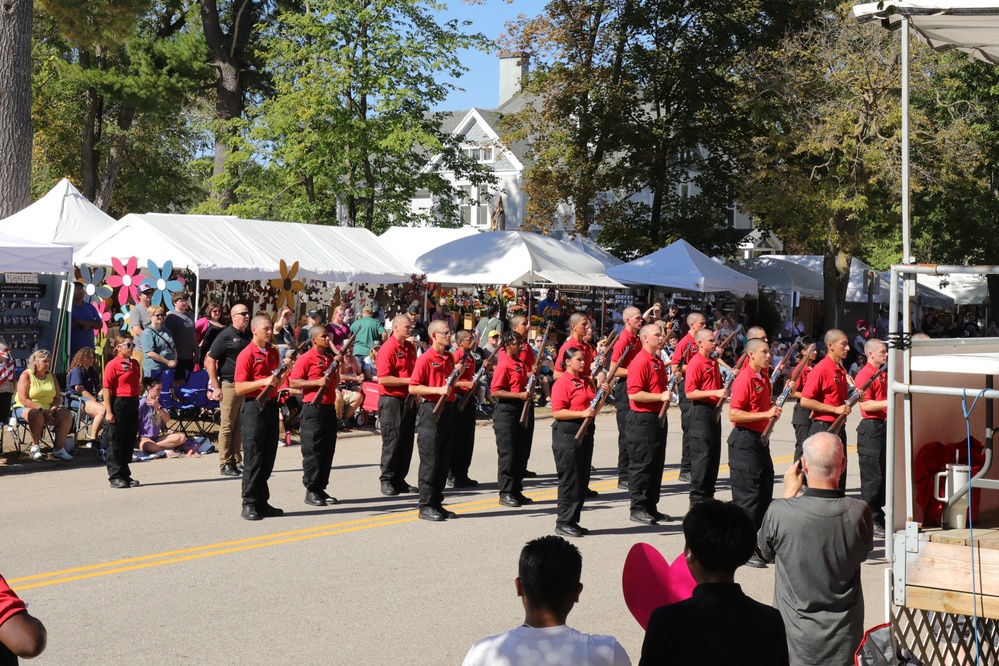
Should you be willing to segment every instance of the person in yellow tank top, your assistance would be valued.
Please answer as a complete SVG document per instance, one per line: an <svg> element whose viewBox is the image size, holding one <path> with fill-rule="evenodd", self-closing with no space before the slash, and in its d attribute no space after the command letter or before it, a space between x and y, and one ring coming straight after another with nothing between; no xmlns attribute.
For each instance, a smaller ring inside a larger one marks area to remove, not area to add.
<svg viewBox="0 0 999 666"><path fill-rule="evenodd" d="M40 447L40 440L45 426L55 426L56 432L52 456L64 460L73 460L72 456L65 449L66 440L73 423L73 417L70 411L61 407L62 398L59 385L54 375L50 372L51 358L50 352L46 350L36 350L28 359L27 366L18 379L14 410L14 416L27 422L32 440L30 452L33 459L39 460L43 457Z"/></svg>

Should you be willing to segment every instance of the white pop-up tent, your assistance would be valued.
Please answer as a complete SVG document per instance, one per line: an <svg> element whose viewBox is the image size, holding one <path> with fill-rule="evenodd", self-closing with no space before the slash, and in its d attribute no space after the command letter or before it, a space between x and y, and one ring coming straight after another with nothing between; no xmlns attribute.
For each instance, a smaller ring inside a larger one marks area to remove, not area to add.
<svg viewBox="0 0 999 666"><path fill-rule="evenodd" d="M68 179L64 178L39 200L17 213L0 221L0 232L41 243L52 243L70 246L77 251L115 223L115 220L85 198Z"/></svg>
<svg viewBox="0 0 999 666"><path fill-rule="evenodd" d="M988 299L988 285L985 275L979 274L964 274L957 273L944 276L917 274L917 281L920 287L928 286L950 297L956 305L979 305L985 303ZM926 305L933 305L931 302Z"/></svg>
<svg viewBox="0 0 999 666"><path fill-rule="evenodd" d="M17 272L63 274L73 271L73 248L67 245L45 243L14 237L0 232L0 271L7 272Z"/></svg>
<svg viewBox="0 0 999 666"><path fill-rule="evenodd" d="M608 275L625 284L654 286L684 291L701 292L730 292L739 297L758 294L758 280L742 274L715 261L681 239L662 249L628 263L608 269Z"/></svg>
<svg viewBox="0 0 999 666"><path fill-rule="evenodd" d="M622 260L608 252L598 245L588 237L578 234L572 234L563 238L562 241L574 248L582 251L600 261L606 269L623 264Z"/></svg>
<svg viewBox="0 0 999 666"><path fill-rule="evenodd" d="M822 275L800 265L769 256L762 256L749 259L737 259L729 262L728 266L737 271L757 280L761 288L765 287L788 295L796 292L803 298L822 299L824 295Z"/></svg>
<svg viewBox="0 0 999 666"><path fill-rule="evenodd" d="M414 265L419 257L452 241L471 236L478 235L478 231L470 227L447 228L435 227L391 227L378 237L378 241L385 249L398 258Z"/></svg>
<svg viewBox="0 0 999 666"><path fill-rule="evenodd" d="M376 236L365 229L250 220L229 216L176 215L161 214L130 214L101 234L79 252L76 258L77 263L93 265L110 265L112 258L137 257L141 266L151 260L160 265L170 259L175 268L190 270L201 279L240 280L256 280L278 277L281 259L289 265L300 262L296 277L344 283L355 282L398 283L408 281L416 270L413 266L393 256L379 244Z"/></svg>
<svg viewBox="0 0 999 666"><path fill-rule="evenodd" d="M555 285L612 288L622 288L621 284L607 276L603 264L589 255L553 238L523 231L491 231L455 240L425 254L417 259L417 268L424 273L429 281L453 285L494 284L517 286L546 283Z"/></svg>

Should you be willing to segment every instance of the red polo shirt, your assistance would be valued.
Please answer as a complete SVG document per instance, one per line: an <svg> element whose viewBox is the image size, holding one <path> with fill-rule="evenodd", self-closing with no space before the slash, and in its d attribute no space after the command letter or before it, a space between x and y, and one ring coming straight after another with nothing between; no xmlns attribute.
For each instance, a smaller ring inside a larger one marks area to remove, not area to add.
<svg viewBox="0 0 999 666"><path fill-rule="evenodd" d="M522 344L520 353L518 357L528 373L532 370L534 366L536 358L536 354L530 344L525 340ZM507 355L505 347L500 347L497 355L497 359Z"/></svg>
<svg viewBox="0 0 999 666"><path fill-rule="evenodd" d="M693 356L698 354L697 350L697 346L693 336L688 332L678 343L672 356L670 363L674 370L678 368L681 364L688 364Z"/></svg>
<svg viewBox="0 0 999 666"><path fill-rule="evenodd" d="M623 359L618 367L621 368L630 368L631 364L642 348L639 338L636 334L625 328L621 333L615 343L611 357L611 362L617 362L623 355ZM626 348L629 348L627 354L624 353Z"/></svg>
<svg viewBox="0 0 999 666"><path fill-rule="evenodd" d="M705 391L721 389L723 385L717 361L706 357L700 353L696 353L688 363L684 382L685 392L689 395L690 391L699 390ZM697 401L716 405L720 399L713 397L705 397Z"/></svg>
<svg viewBox="0 0 999 666"><path fill-rule="evenodd" d="M417 359L415 346L407 341L399 342L393 334L386 342L382 344L376 359L376 373L378 377L393 377L405 379L411 377ZM390 385L379 384L379 394L404 399L408 397L408 389L403 385Z"/></svg>
<svg viewBox="0 0 999 666"><path fill-rule="evenodd" d="M410 386L418 385L430 387L438 387L445 386L449 377L454 369L455 365L454 359L448 351L440 353L430 347L417 359L409 382ZM436 395L426 395L422 397L428 402L437 403L440 397ZM454 401L455 397L453 391L447 401Z"/></svg>
<svg viewBox="0 0 999 666"><path fill-rule="evenodd" d="M587 378L573 376L570 372L566 372L553 384L551 392L551 408L553 412L561 410L583 411L589 408L595 394L592 384Z"/></svg>
<svg viewBox="0 0 999 666"><path fill-rule="evenodd" d="M520 360L515 360L505 353L497 354L497 362L493 372L491 384L491 391L501 390L516 393L525 391L530 373Z"/></svg>
<svg viewBox="0 0 999 666"><path fill-rule="evenodd" d="M653 393L661 393L666 390L668 383L666 364L657 356L653 356L643 349L635 357L630 367L626 385L629 396L642 391ZM631 408L634 412L651 413L658 413L664 403L660 401L640 402L629 400Z"/></svg>
<svg viewBox="0 0 999 666"><path fill-rule="evenodd" d="M876 380L871 384L860 398L859 402L887 400L887 383L885 374L879 374ZM868 363L859 371L855 379L855 383L858 388L867 382L881 368L875 368L872 364ZM872 418L882 420L887 419L887 410L885 409L868 412L861 408L861 414L863 418Z"/></svg>
<svg viewBox="0 0 999 666"><path fill-rule="evenodd" d="M472 381L476 371L474 360L469 353L468 358L463 370L458 380L459 382ZM456 384L453 392L454 394L463 395L469 392L469 389L464 388ZM462 356L461 351L457 351L452 354L453 361L456 367Z"/></svg>
<svg viewBox="0 0 999 666"><path fill-rule="evenodd" d="M827 356L812 368L802 392L802 397L819 401L829 406L836 407L845 404L849 388L846 371L841 365L834 362L831 357ZM812 419L831 423L837 418L835 414L813 412Z"/></svg>
<svg viewBox="0 0 999 666"><path fill-rule="evenodd" d="M755 372L747 363L743 370L737 375L731 387L730 409L736 409L746 412L758 413L767 412L771 406L771 388L767 374L767 368L763 369L762 373ZM762 433L768 424L768 418L762 418L751 422L733 423L733 426L744 428Z"/></svg>
<svg viewBox="0 0 999 666"><path fill-rule="evenodd" d="M795 391L799 393L803 391L812 368L812 365L806 363L802 371L797 380L795 387Z"/></svg>
<svg viewBox="0 0 999 666"><path fill-rule="evenodd" d="M11 589L4 578L0 575L0 625L2 625L15 615L22 612L26 612L26 605Z"/></svg>
<svg viewBox="0 0 999 666"><path fill-rule="evenodd" d="M584 360L584 366L580 374L581 378L589 378L591 375L591 368L595 352L594 348L588 343L584 341L578 341L571 337L562 344L555 358L555 366L558 372L566 372L562 365L565 352L569 349L574 347L582 351Z"/></svg>
<svg viewBox="0 0 999 666"><path fill-rule="evenodd" d="M294 366L289 375L288 382L295 380L303 380L310 381L322 378L332 364L333 357L325 353L321 354L316 348L312 348L297 359ZM322 401L322 405L334 405L336 400L336 387L339 383L339 373L335 371L330 376ZM315 387L302 388L302 403L312 403L319 389Z"/></svg>
<svg viewBox="0 0 999 666"><path fill-rule="evenodd" d="M262 350L255 344L250 342L237 357L234 378L235 383L256 381L273 376L280 365L280 357L276 347L270 346ZM250 393L244 394L244 399L252 399L259 396L263 389L258 389Z"/></svg>
<svg viewBox="0 0 999 666"><path fill-rule="evenodd" d="M142 375L141 364L132 358L124 358L116 356L106 365L103 382L103 387L109 389L112 397L137 398L141 396L141 379Z"/></svg>

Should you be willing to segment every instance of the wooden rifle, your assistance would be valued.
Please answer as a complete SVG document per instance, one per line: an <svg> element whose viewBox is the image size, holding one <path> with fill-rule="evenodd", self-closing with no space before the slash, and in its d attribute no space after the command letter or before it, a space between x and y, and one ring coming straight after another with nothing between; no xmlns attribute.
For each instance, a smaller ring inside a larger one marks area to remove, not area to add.
<svg viewBox="0 0 999 666"><path fill-rule="evenodd" d="M330 365L324 373L324 378L329 379L339 368L342 363L343 356L347 354L352 347L356 338L357 332L353 332L350 336L344 343L341 348L340 353L335 355ZM328 383L319 387L314 397L310 403L317 406L321 404L329 385Z"/></svg>
<svg viewBox="0 0 999 666"><path fill-rule="evenodd" d="M800 345L800 341L795 341L790 348L789 348L779 364L775 367L770 377L770 382L772 388L783 372L786 364L796 350Z"/></svg>
<svg viewBox="0 0 999 666"><path fill-rule="evenodd" d="M722 355L725 346L729 344L736 335L736 331L732 331L723 341L717 345L715 350L712 352L711 357L713 358L717 358Z"/></svg>
<svg viewBox="0 0 999 666"><path fill-rule="evenodd" d="M867 390L879 376L887 371L887 362L873 374L860 388L854 387L847 399L845 404L852 408L861 398ZM835 435L841 430L847 418L847 414L840 414L829 428L828 432Z"/></svg>
<svg viewBox="0 0 999 666"><path fill-rule="evenodd" d="M609 388L612 390L618 379L615 375L622 362L630 352L632 344L628 344L624 348L620 357L607 368L607 377L610 384ZM594 409L598 413L602 408L609 393L602 388L599 388L590 404L590 409ZM586 431L594 420L593 417L586 417L576 434L575 438L578 442L582 442ZM604 369L606 362L612 354L605 352L603 361L593 376L595 377L600 371ZM608 347L610 347L610 341L608 341Z"/></svg>
<svg viewBox="0 0 999 666"><path fill-rule="evenodd" d="M607 370L607 365L613 354L613 348L620 335L616 333L612 333L607 339L603 353L595 357L593 370L591 376L595 379L600 372Z"/></svg>
<svg viewBox="0 0 999 666"><path fill-rule="evenodd" d="M815 347L814 342L806 349L794 370L790 378L786 380L784 387L774 404L778 407L783 407L790 395L793 391L800 376L807 365L810 357ZM773 416L769 420L766 428L763 433L763 437L769 437L773 430L777 421L777 417Z"/></svg>
<svg viewBox="0 0 999 666"><path fill-rule="evenodd" d="M498 352L502 348L502 344L497 344L497 346L476 372L472 379L472 388L462 398L459 404L459 411L463 411L476 391L479 382L492 365Z"/></svg>
<svg viewBox="0 0 999 666"><path fill-rule="evenodd" d="M527 396L520 419L520 424L525 427L529 419L531 405L532 407L534 390L540 374L540 370L551 327L551 323L547 323L545 330L536 358L534 367L531 372L526 389Z"/></svg>
<svg viewBox="0 0 999 666"><path fill-rule="evenodd" d="M262 408L272 396L276 390L283 382L285 377L293 366L295 361L302 350L312 342L307 340L295 348L289 351L284 360L273 373L271 381L261 392L256 398L256 402ZM274 347L269 345L269 349Z"/></svg>
<svg viewBox="0 0 999 666"><path fill-rule="evenodd" d="M724 403L729 394L731 386L737 374L733 371L728 376L724 382L722 387L725 392L722 398L720 398L714 409L713 413L716 421L720 419L720 417Z"/></svg>
<svg viewBox="0 0 999 666"><path fill-rule="evenodd" d="M660 427L666 427L667 412L671 404L671 396L665 400L658 414L657 420ZM672 394L677 384L682 377L679 367L679 363L676 370L667 385L666 392Z"/></svg>
<svg viewBox="0 0 999 666"><path fill-rule="evenodd" d="M456 383L464 370L468 355L467 352L455 366L445 383L447 390L444 396L439 397L432 412L433 421L438 421L442 412L453 392Z"/></svg>

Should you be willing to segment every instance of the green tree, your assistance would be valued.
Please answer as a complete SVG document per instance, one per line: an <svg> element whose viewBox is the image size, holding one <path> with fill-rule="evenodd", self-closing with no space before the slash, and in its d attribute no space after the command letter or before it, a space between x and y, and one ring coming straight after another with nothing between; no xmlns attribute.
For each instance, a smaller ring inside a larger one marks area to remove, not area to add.
<svg viewBox="0 0 999 666"><path fill-rule="evenodd" d="M436 81L443 73L455 77L466 71L457 55L458 49L486 47L483 36L466 33L455 20L440 25L433 15L442 5L424 0L315 0L302 8L281 10L263 36L274 93L253 108L251 133L261 166L251 167L256 182L266 181L269 186L247 195L238 210L265 208L285 219L331 224L341 217L347 225L378 229L414 219L409 203L418 190L428 190L439 201L435 222L456 223L458 193L437 171L449 169L477 184L491 180L491 174L463 155L454 138L441 132L439 120L428 109L446 98L455 85Z"/></svg>
<svg viewBox="0 0 999 666"><path fill-rule="evenodd" d="M800 249L824 256L825 322L830 328L840 325L852 258L863 250L864 239L898 237L898 199L900 191L900 60L897 36L874 25L860 25L850 17L847 5L783 41L776 49L764 50L746 61L740 73L745 85L740 103L753 124L753 142L744 158L749 166L741 185L740 201L755 218L757 226L791 241ZM919 154L915 181L920 188L938 168L961 170L974 159L968 118L956 108L935 110L933 82L941 77L942 60L925 49L914 49L913 88L918 103L912 106L913 142ZM879 245L883 256L890 255L890 243Z"/></svg>

